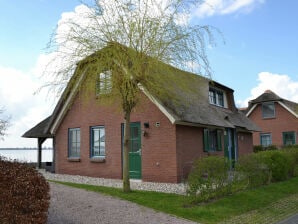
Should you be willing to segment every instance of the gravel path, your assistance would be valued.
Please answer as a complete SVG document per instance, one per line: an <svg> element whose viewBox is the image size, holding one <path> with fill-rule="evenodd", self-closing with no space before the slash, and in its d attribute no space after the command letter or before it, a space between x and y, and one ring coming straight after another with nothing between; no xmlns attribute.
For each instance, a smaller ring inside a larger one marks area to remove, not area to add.
<svg viewBox="0 0 298 224"><path fill-rule="evenodd" d="M137 224L158 224L162 223L177 224L190 224L195 222L189 221L165 214L133 203L97 193L53 183L50 183L50 189L51 197L48 220L48 224L98 224L96 223L105 224L107 223L112 224L124 224L128 223Z"/></svg>
<svg viewBox="0 0 298 224"><path fill-rule="evenodd" d="M58 174L47 172L44 170L39 170L39 171L46 179L51 180L76 183L87 184L91 185L104 186L118 188L122 188L123 186L122 180L114 179L100 178L96 178L76 175ZM169 183L162 183L146 182L140 181L132 180L131 179L130 184L131 189L138 190L142 190L162 192L169 193L181 194L185 194L186 190L186 188L185 184L181 183L177 184Z"/></svg>

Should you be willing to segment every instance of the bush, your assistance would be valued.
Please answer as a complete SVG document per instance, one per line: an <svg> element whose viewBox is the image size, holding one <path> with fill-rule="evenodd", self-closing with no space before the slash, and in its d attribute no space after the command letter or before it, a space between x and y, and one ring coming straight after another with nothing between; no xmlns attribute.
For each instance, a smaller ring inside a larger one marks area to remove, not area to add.
<svg viewBox="0 0 298 224"><path fill-rule="evenodd" d="M268 184L272 182L282 181L292 177L298 176L298 148L296 145L291 147L287 147L281 150L275 150L274 147L270 147L271 150L267 151L261 151L257 153L250 154L240 157L236 163L234 171L231 171L232 163L223 157L209 156L211 157L205 157L195 161L193 168L188 177L187 184L187 193L190 198L191 203L205 202L242 190L249 188L253 188Z"/></svg>
<svg viewBox="0 0 298 224"><path fill-rule="evenodd" d="M267 184L269 184L271 180L271 172L267 164L262 161L257 155L258 154L250 154L239 158L238 162L236 163L235 170L238 175L239 176L241 181L245 183L243 188L252 188L260 186Z"/></svg>
<svg viewBox="0 0 298 224"><path fill-rule="evenodd" d="M193 169L188 177L187 186L187 194L190 196L192 203L197 202L205 202L231 193L232 186L229 181L229 174L230 164L224 157L210 156L211 157L206 157L199 159L195 161Z"/></svg>
<svg viewBox="0 0 298 224"><path fill-rule="evenodd" d="M282 181L288 179L290 170L291 164L290 158L280 151L267 151L269 152L264 152L257 154L261 162L266 164L270 170L272 174L272 180L273 182Z"/></svg>
<svg viewBox="0 0 298 224"><path fill-rule="evenodd" d="M297 177L298 175L298 145L293 145L289 146L285 146L281 151L288 159L289 163L290 161L289 177Z"/></svg>
<svg viewBox="0 0 298 224"><path fill-rule="evenodd" d="M253 146L253 152L258 153L256 152L264 151L264 149L262 145L257 145Z"/></svg>
<svg viewBox="0 0 298 224"><path fill-rule="evenodd" d="M31 223L47 223L47 213L49 205L49 186L44 177L33 168L23 164L13 161L5 161L0 156L0 217L1 223L9 224L12 223L24 224Z"/></svg>
<svg viewBox="0 0 298 224"><path fill-rule="evenodd" d="M281 151L265 151L254 154L247 155L243 157L240 157L236 165L236 171L240 172L243 176L243 178L247 180L247 187L250 188L268 184L272 182L283 181L294 175L295 171L294 167L294 160L292 154Z"/></svg>
<svg viewBox="0 0 298 224"><path fill-rule="evenodd" d="M278 146L273 145L265 146L259 145L255 145L257 146L253 146L253 150L255 153L265 151L270 151L279 149L276 147Z"/></svg>

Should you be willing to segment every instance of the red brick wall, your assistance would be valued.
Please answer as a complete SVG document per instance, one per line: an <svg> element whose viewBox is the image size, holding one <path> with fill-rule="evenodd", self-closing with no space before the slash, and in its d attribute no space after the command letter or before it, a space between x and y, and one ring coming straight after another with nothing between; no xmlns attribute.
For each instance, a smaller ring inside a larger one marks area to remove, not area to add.
<svg viewBox="0 0 298 224"><path fill-rule="evenodd" d="M203 147L203 127L197 127L177 125L176 127L177 135L177 165L178 163L177 171L180 182L186 179L188 175L191 170L194 160L205 156L216 155L220 156L224 156L224 138L222 138L222 144L223 150L215 152L204 152ZM252 144L251 146L251 152L252 150Z"/></svg>
<svg viewBox="0 0 298 224"><path fill-rule="evenodd" d="M255 132L253 135L253 145L260 145L260 133L271 133L272 139L272 144L278 146L282 146L283 144L283 139L282 132L294 131L298 134L298 119L278 103L275 103L275 113L276 117L275 118L265 119L262 118L262 106L258 105L254 110L249 116L249 117L255 124L259 126L262 130L261 132Z"/></svg>
<svg viewBox="0 0 298 224"><path fill-rule="evenodd" d="M253 152L253 137L252 133L243 132L239 132L237 133L238 139L238 156L239 156L251 153Z"/></svg>
<svg viewBox="0 0 298 224"><path fill-rule="evenodd" d="M193 163L193 161L204 156L213 155L224 156L224 140L222 139L223 146L223 150L218 152L210 152L208 153L203 151L203 128L199 127L195 127L178 125L176 126L177 136L177 162L178 166L177 168L178 178L179 182L180 182L186 179L188 175L191 170ZM253 146L252 133L242 132L237 132L238 140L238 156L240 155L251 153L253 152Z"/></svg>
<svg viewBox="0 0 298 224"><path fill-rule="evenodd" d="M177 164L178 162L177 172L179 176L179 181L182 181L187 178L188 174L190 171L192 167L193 163L194 160L204 156L205 155L206 155L203 151L203 129L198 127L194 127L178 125L176 126L177 134Z"/></svg>
<svg viewBox="0 0 298 224"><path fill-rule="evenodd" d="M95 98L90 98L88 104L86 99L82 93L76 99L63 120L56 133L56 172L61 173L120 179L122 178L121 129L121 125L124 121L119 107L106 106L100 105ZM132 113L131 122L141 122L141 129L146 131L146 136L142 136L142 178L144 181L167 182L178 182L177 172L176 153L176 138L175 125L172 125L166 116L147 98L143 97L141 104L142 106ZM106 157L104 163L97 163L91 162L89 157L90 143L90 126L104 125L106 136ZM68 128L75 128L80 126L81 132L81 154L79 162L72 162L68 161ZM144 128L143 122L149 122L149 128ZM160 127L155 126L155 122L160 122Z"/></svg>

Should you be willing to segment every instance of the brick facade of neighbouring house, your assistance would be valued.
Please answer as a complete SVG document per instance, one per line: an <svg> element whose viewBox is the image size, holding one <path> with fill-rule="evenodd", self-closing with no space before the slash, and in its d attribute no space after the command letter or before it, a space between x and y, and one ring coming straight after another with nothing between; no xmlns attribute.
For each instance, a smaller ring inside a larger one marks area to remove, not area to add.
<svg viewBox="0 0 298 224"><path fill-rule="evenodd" d="M292 114L278 103L276 102L274 103L275 107L275 112L276 114L274 118L262 118L262 106L261 104L257 105L255 109L253 111L249 116L249 118L255 122L262 130L261 132L254 132L253 137L253 144L255 145L259 145L261 144L260 135L263 133L271 133L272 139L272 145L281 146L283 145L283 132L293 132L298 133L298 119Z"/></svg>
<svg viewBox="0 0 298 224"><path fill-rule="evenodd" d="M287 145L297 144L298 124L298 103L284 99L279 96L270 90L266 90L266 91L255 99L250 101L248 108L245 109L246 116L256 124L261 129L260 132L254 132L253 137L253 145L261 145L265 147L272 145L280 147Z"/></svg>

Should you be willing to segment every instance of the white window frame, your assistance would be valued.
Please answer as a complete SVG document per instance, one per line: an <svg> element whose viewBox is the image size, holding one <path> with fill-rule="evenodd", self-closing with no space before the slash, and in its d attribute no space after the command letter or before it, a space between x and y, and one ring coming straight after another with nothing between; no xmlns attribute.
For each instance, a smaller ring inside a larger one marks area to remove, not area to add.
<svg viewBox="0 0 298 224"><path fill-rule="evenodd" d="M225 95L223 91L212 88L209 88L209 103L220 107L225 107ZM220 99L221 96L221 101Z"/></svg>

